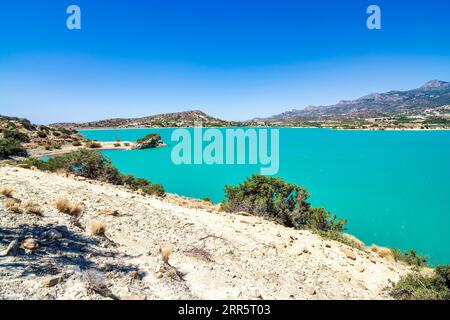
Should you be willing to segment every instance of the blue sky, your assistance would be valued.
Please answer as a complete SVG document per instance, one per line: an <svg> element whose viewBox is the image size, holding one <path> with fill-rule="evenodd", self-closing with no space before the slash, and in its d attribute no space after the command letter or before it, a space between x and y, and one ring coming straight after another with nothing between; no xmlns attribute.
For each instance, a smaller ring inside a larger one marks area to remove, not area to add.
<svg viewBox="0 0 450 320"><path fill-rule="evenodd" d="M4 0L0 6L0 114L24 116L38 123L96 120L113 117L131 117L199 108L214 116L236 120L272 115L289 109L337 102L342 99L351 99L373 92L414 88L431 79L450 80L450 2L446 0L317 0L313 1L177 0L94 0L42 0L38 1ZM71 4L79 5L82 12L82 31L69 31L66 27L66 8ZM374 31L366 29L366 8L371 4L380 5L382 12L382 29Z"/></svg>

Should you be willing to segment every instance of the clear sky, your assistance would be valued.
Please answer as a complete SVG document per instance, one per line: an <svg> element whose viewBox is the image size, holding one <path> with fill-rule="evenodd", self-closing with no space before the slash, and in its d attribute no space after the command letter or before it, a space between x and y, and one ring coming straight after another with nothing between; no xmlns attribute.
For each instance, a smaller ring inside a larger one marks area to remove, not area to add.
<svg viewBox="0 0 450 320"><path fill-rule="evenodd" d="M22 116L38 123L96 120L113 117L131 117L186 110L196 108L221 118L239 120L275 114L294 108L300 109L309 105L331 104L343 99L352 99L369 93L416 88L431 79L450 80L450 1L446 0L271 0L70 0L2 0L0 6L0 114ZM71 31L66 28L66 8L71 4L80 5L82 15L82 29ZM366 29L366 9L371 4L378 4L382 11L382 30Z"/></svg>

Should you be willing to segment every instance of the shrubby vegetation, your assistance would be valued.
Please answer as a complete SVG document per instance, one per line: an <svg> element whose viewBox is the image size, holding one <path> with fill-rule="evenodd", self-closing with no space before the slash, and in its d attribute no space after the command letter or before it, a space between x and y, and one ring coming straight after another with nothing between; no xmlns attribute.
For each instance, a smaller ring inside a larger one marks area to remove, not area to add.
<svg viewBox="0 0 450 320"><path fill-rule="evenodd" d="M21 144L19 141L12 139L1 139L0 137L0 157L7 158L13 156L26 156L26 150Z"/></svg>
<svg viewBox="0 0 450 320"><path fill-rule="evenodd" d="M90 141L86 142L85 146L88 148L94 149L99 148L103 147L102 146L101 144L95 141Z"/></svg>
<svg viewBox="0 0 450 320"><path fill-rule="evenodd" d="M29 167L33 166L41 170L54 172L59 171L65 171L90 179L102 181L118 185L125 185L135 190L141 190L146 193L159 196L163 196L165 193L163 186L159 184L152 184L147 179L139 178L135 178L134 176L121 174L116 167L114 167L110 160L105 157L101 154L92 150L83 149L53 158L46 161L31 158L22 162L21 166Z"/></svg>
<svg viewBox="0 0 450 320"><path fill-rule="evenodd" d="M45 138L47 137L47 133L44 131L38 131L37 134L39 138Z"/></svg>
<svg viewBox="0 0 450 320"><path fill-rule="evenodd" d="M421 255L418 254L415 249L408 250L404 252L398 249L392 249L392 254L395 260L398 261L402 261L408 264L413 266L420 267L428 266L428 257Z"/></svg>
<svg viewBox="0 0 450 320"><path fill-rule="evenodd" d="M401 278L397 283L393 284L390 290L390 294L393 298L401 300L450 300L450 265L437 266L432 275L427 276L419 273L418 272L409 274Z"/></svg>
<svg viewBox="0 0 450 320"><path fill-rule="evenodd" d="M346 221L341 219L337 219L336 215L332 215L323 208L312 208L310 203L307 201L309 194L305 188L297 185L288 183L279 178L269 177L255 174L242 183L236 186L225 186L225 195L226 199L223 204L223 208L227 211L232 212L244 211L276 221L288 227L303 228L338 233L344 230Z"/></svg>
<svg viewBox="0 0 450 320"><path fill-rule="evenodd" d="M165 195L165 191L162 185L160 184L151 184L141 187L141 190L145 193L152 195L160 196L160 197Z"/></svg>
<svg viewBox="0 0 450 320"><path fill-rule="evenodd" d="M9 122L5 128L4 127L2 131L3 135L3 138L7 140L15 140L19 142L26 142L24 143L30 142L30 138L25 134L19 131L14 123L10 122Z"/></svg>
<svg viewBox="0 0 450 320"><path fill-rule="evenodd" d="M138 139L137 139L136 143L140 144L145 142L151 139L160 140L161 140L161 135L157 133L151 133L142 138Z"/></svg>
<svg viewBox="0 0 450 320"><path fill-rule="evenodd" d="M98 180L115 184L122 184L120 177L119 171L113 166L109 160L99 153L92 151L83 149L75 152L52 158L47 161L44 161L36 159L28 159L23 163L36 167L41 170L51 171L54 172L60 170L66 171L86 178Z"/></svg>

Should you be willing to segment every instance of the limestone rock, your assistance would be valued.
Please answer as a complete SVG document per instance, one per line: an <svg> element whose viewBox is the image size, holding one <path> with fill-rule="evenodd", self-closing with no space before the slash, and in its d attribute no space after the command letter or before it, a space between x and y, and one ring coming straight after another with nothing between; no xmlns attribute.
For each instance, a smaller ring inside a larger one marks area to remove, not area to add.
<svg viewBox="0 0 450 320"><path fill-rule="evenodd" d="M341 250L346 256L348 258L352 260L356 260L356 256L354 252L350 249L346 247L342 247Z"/></svg>
<svg viewBox="0 0 450 320"><path fill-rule="evenodd" d="M133 149L143 149L156 148L164 146L166 146L166 144L162 141L161 136L161 135L157 133L153 133L148 135L143 138L137 140L135 146L134 144Z"/></svg>
<svg viewBox="0 0 450 320"><path fill-rule="evenodd" d="M0 252L0 256L13 256L17 255L18 243L16 240L13 240L7 247L6 249Z"/></svg>
<svg viewBox="0 0 450 320"><path fill-rule="evenodd" d="M364 272L365 270L364 266L360 265L357 265L356 268L357 271L360 272Z"/></svg>
<svg viewBox="0 0 450 320"><path fill-rule="evenodd" d="M31 250L35 250L39 248L39 244L35 239L31 238L27 238L22 242L22 246L24 249Z"/></svg>
<svg viewBox="0 0 450 320"><path fill-rule="evenodd" d="M42 283L43 286L46 287L52 287L62 282L63 281L63 277L61 276L54 276L44 279L44 281Z"/></svg>

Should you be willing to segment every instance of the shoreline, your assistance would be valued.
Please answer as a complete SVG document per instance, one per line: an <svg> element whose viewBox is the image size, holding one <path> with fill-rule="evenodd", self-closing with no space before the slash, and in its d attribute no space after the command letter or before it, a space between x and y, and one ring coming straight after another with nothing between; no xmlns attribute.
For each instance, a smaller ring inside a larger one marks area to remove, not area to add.
<svg viewBox="0 0 450 320"><path fill-rule="evenodd" d="M83 149L92 150L104 151L105 150L120 150L124 151L127 150L131 150L135 144L134 142L125 141L121 141L121 147L115 147L114 144L118 142L107 141L103 142L102 141L98 141L102 146L98 148L87 148L84 146L73 146L70 144L61 146L61 149L47 150L38 148L34 149L27 149L28 153L28 157L34 158L51 157L65 154ZM129 143L129 146L123 146L122 143Z"/></svg>
<svg viewBox="0 0 450 320"><path fill-rule="evenodd" d="M220 127L201 127L204 129L210 129L245 128L256 128L279 129L329 129L339 131L425 131L450 131L450 128L430 128L426 129L418 128L388 128L382 129L360 128L349 129L330 127L317 127L277 126L224 126ZM74 127L73 129L78 131L86 131L119 130L142 130L153 129L157 130L162 129L189 129L195 127L100 127L78 128Z"/></svg>

